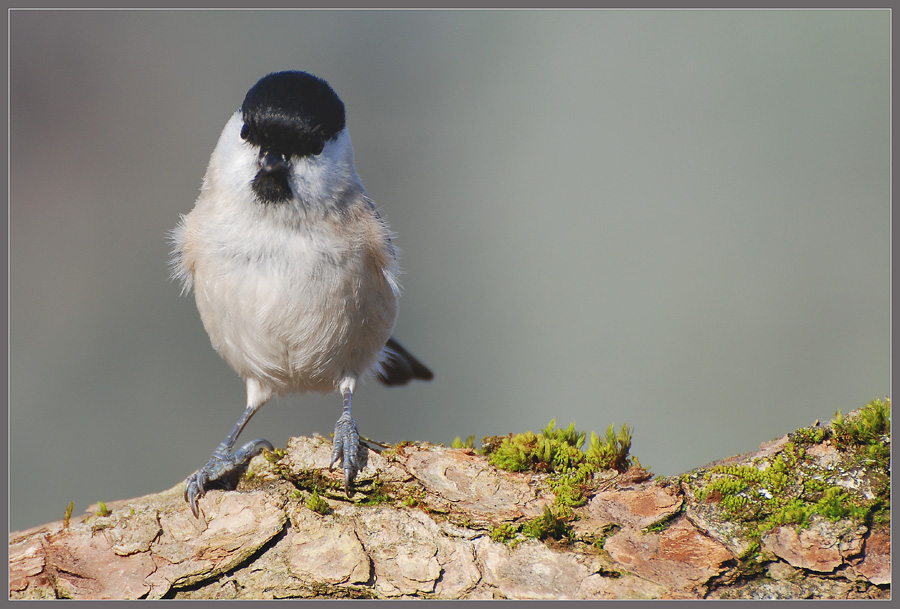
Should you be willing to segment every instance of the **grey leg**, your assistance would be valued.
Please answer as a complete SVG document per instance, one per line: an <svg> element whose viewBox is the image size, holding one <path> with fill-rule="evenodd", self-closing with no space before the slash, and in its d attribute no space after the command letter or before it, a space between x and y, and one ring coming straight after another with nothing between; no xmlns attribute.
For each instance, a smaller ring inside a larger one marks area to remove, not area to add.
<svg viewBox="0 0 900 609"><path fill-rule="evenodd" d="M354 478L359 470L358 450L359 444L359 437L356 423L351 416L351 407L352 389L348 387L342 387L343 405L343 413L337 421L334 430L332 461L329 467L333 467L338 460L342 460L342 467L344 472L345 492L349 498L351 494L350 489Z"/></svg>
<svg viewBox="0 0 900 609"><path fill-rule="evenodd" d="M247 407L233 428L215 450L207 464L188 477L184 493L184 499L188 502L195 517L199 517L198 499L205 494L207 484L228 476L246 467L250 460L264 449L273 450L272 444L265 439L258 439L247 443L238 450L232 454L232 450L239 435L260 405Z"/></svg>

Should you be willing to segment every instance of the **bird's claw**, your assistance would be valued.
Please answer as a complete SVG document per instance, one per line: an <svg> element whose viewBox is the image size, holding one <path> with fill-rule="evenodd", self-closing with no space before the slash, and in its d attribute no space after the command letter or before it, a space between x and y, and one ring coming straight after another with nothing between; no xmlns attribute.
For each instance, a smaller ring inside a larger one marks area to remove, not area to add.
<svg viewBox="0 0 900 609"><path fill-rule="evenodd" d="M205 485L208 480L208 476L204 468L200 469L187 478L184 494L184 498L188 503L195 518L199 518L199 510L198 503L199 497L202 497L205 492Z"/></svg>
<svg viewBox="0 0 900 609"><path fill-rule="evenodd" d="M245 468L251 459L265 449L271 451L275 449L268 440L258 439L247 443L232 454L228 453L227 448L220 446L205 465L187 478L184 493L184 498L189 505L195 518L199 518L199 499L204 496L209 483L226 479L237 472Z"/></svg>
<svg viewBox="0 0 900 609"><path fill-rule="evenodd" d="M360 468L358 458L359 436L356 423L349 414L349 412L344 412L335 425L333 443L332 460L329 466L331 469L340 459L344 473L344 487L347 497L351 497L351 487L354 479Z"/></svg>

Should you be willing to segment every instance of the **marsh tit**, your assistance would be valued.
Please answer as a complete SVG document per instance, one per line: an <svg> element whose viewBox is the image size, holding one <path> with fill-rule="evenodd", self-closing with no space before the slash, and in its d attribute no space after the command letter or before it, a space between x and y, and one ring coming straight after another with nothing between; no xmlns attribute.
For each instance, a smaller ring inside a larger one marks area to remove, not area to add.
<svg viewBox="0 0 900 609"><path fill-rule="evenodd" d="M234 451L237 437L255 412L273 396L295 393L340 391L344 409L335 426L331 466L341 460L347 495L359 468L359 434L351 413L351 399L359 380L371 373L386 385L403 385L413 379L431 380L432 372L391 337L397 315L398 267L390 230L375 209L356 172L343 103L325 81L302 71L269 73L249 90L240 109L228 120L213 151L196 204L172 232L174 276L182 281L184 292L193 291L200 316L214 348L246 382L247 400L245 411L206 464L187 479L184 496L196 518L199 514L198 501L212 481L229 482L257 454L273 445L257 438Z"/></svg>

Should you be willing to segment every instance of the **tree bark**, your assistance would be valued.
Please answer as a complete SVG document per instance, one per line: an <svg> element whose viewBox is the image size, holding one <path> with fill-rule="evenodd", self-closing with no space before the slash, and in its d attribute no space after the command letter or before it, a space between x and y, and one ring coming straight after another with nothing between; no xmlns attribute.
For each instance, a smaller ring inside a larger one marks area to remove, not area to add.
<svg viewBox="0 0 900 609"><path fill-rule="evenodd" d="M655 478L641 467L596 473L584 487L585 504L563 511L550 488L553 475L500 471L473 450L405 443L382 452L369 451L353 497L347 499L339 488L342 474L329 471L330 441L320 437L292 439L280 461L256 457L236 490L211 490L200 500L201 516L195 520L183 498L183 483L161 493L107 504L108 515L97 515L98 505L83 515L9 535L10 598L289 598L293 597L578 599L647 598L890 598L890 534L884 511L840 518L813 514L806 522L753 528L753 520L729 515L724 496L703 489L730 467L749 466L765 471L803 447L802 476L822 478L861 497L884 495L884 477L832 438L803 444L798 432L763 444L756 453L733 457L677 477ZM541 539L527 537L525 524L541 520L563 527ZM770 490L756 486L752 492L764 495Z"/></svg>

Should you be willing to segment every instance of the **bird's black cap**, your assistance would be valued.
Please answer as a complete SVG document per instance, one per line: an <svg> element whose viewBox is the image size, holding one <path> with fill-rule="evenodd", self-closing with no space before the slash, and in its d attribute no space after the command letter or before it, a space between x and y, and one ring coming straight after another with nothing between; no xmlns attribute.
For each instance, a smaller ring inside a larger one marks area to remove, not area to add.
<svg viewBox="0 0 900 609"><path fill-rule="evenodd" d="M332 138L345 127L345 111L343 103L327 82L308 73L300 71L283 71L269 74L261 79L248 91L241 108L244 124L241 131L241 137L264 151L283 155L300 157L321 152L325 142Z"/></svg>

